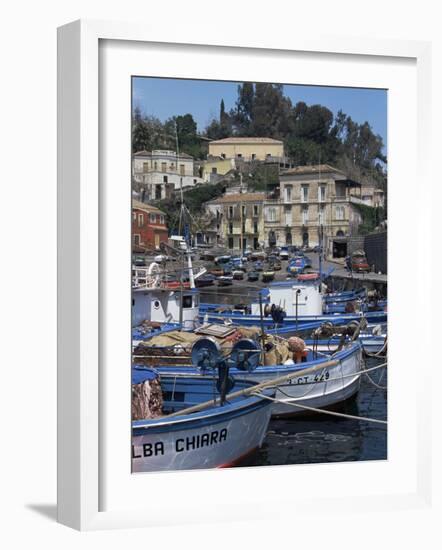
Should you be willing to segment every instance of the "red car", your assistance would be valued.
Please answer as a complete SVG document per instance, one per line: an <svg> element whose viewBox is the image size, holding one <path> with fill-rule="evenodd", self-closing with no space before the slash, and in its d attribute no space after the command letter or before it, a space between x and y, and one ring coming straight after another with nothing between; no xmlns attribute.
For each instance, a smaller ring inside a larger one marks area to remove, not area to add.
<svg viewBox="0 0 442 550"><path fill-rule="evenodd" d="M365 254L353 254L351 258L351 267L352 271L359 272L370 272L370 267L366 258Z"/></svg>

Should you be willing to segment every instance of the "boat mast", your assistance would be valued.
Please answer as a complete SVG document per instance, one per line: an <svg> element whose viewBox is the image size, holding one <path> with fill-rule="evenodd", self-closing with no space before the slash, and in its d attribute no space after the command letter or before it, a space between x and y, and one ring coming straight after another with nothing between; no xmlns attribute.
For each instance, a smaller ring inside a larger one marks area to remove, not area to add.
<svg viewBox="0 0 442 550"><path fill-rule="evenodd" d="M322 253L323 243L323 226L322 221L323 210L321 188L321 166L320 161L321 163L320 150L319 153L318 176L318 194L321 199L320 203L317 208L321 210L321 217L318 219L319 223L318 229L319 253L319 277L322 282L322 257L323 251ZM318 211L318 218L319 218L319 210Z"/></svg>
<svg viewBox="0 0 442 550"><path fill-rule="evenodd" d="M240 202L240 225L241 223L240 232L240 242L241 260L244 255L243 243L244 239L243 234L243 206L242 195L243 191L242 178L242 173L240 170L240 193L241 197Z"/></svg>
<svg viewBox="0 0 442 550"><path fill-rule="evenodd" d="M179 221L178 234L181 235L182 231L183 207L183 198L182 181L182 177L180 173L179 162L179 146L177 124L175 119L175 127L176 149L176 164L177 174L179 175L180 191L180 198L181 202L180 209ZM183 323L183 280L184 260L184 256L181 250L181 264L180 287L180 296L179 319L179 323L181 330Z"/></svg>
<svg viewBox="0 0 442 550"><path fill-rule="evenodd" d="M184 235L182 230L185 226L184 225L184 220L186 212L186 208L184 202L183 192L182 177L180 173L180 199L181 205L180 205L179 228L179 233L184 239L186 243L187 263L189 274L190 288L195 288L195 283L194 278L193 267L191 259L190 243L187 242ZM178 172L179 150L179 145L177 125L176 120L175 123L176 145L176 149L177 163L176 161L177 170ZM184 266L182 266L182 267L184 271Z"/></svg>

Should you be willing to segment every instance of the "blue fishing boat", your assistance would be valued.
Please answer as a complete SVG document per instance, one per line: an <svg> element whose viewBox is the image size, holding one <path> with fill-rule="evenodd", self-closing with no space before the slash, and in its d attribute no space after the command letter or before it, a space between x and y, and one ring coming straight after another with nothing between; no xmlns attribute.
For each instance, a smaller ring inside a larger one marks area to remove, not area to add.
<svg viewBox="0 0 442 550"><path fill-rule="evenodd" d="M289 375L290 379L278 384L272 408L272 416L290 416L306 412L302 407L327 408L338 404L350 398L359 390L362 365L362 345L357 341L347 340L344 345L332 351L322 351L307 348L301 339L295 337L295 342L272 335L265 335L263 343L258 329L253 338L243 338L232 344L227 340L223 343L210 338L187 334L189 344L186 350L182 347L179 356L171 354L172 362L166 362L165 358L170 351L165 346L162 351L156 350L159 355L155 367L160 373L182 377L194 376L197 380L204 368L198 357L213 361L218 353L230 358L231 364L229 371L231 376L257 384ZM296 403L302 406L296 408Z"/></svg>
<svg viewBox="0 0 442 550"><path fill-rule="evenodd" d="M344 302L359 299L364 299L367 294L366 287L362 287L359 289L349 290L345 291L341 291L328 293L324 295L324 303L333 303Z"/></svg>
<svg viewBox="0 0 442 550"><path fill-rule="evenodd" d="M387 312L380 307L373 311L366 307L358 309L358 303L352 312L327 312L326 306L323 302L323 293L321 287L321 280L317 274L299 275L296 280L273 283L258 292L259 300L251 303L249 308L241 310L230 310L224 306L219 308L214 304L201 304L200 309L200 320L211 323L230 322L235 324L249 326L262 324L266 329L271 328L284 324L301 328L305 324L330 322L334 324L345 324L351 321L359 321L363 316L369 324L379 324L387 321Z"/></svg>
<svg viewBox="0 0 442 550"><path fill-rule="evenodd" d="M325 304L324 309L324 313L345 313L354 312L356 307L358 307L360 311L365 312L385 310L387 306L387 300L365 301L361 301L357 298L339 302L329 302Z"/></svg>
<svg viewBox="0 0 442 550"><path fill-rule="evenodd" d="M216 279L215 275L208 273L206 273L195 279L195 285L197 288L211 286L213 285Z"/></svg>
<svg viewBox="0 0 442 550"><path fill-rule="evenodd" d="M217 277L217 280L218 286L231 286L233 283L233 275L225 275Z"/></svg>
<svg viewBox="0 0 442 550"><path fill-rule="evenodd" d="M274 396L274 390L264 389L259 397L251 394L252 382L229 378L229 386L222 403L222 392L213 377L179 377L162 374L159 378L163 397L162 410L164 415L156 418L132 420L132 472L142 472L218 468L232 466L261 446L266 433L270 417L272 402L265 398ZM155 376L150 369L134 367L132 374L132 385L142 384Z"/></svg>
<svg viewBox="0 0 442 550"><path fill-rule="evenodd" d="M329 338L324 338L318 341L311 338L311 333L322 325L313 323L311 326L305 325L300 330L291 325L279 327L275 329L269 329L267 334L275 335L286 338L293 336L303 336L307 346L315 346L318 351L329 353L336 351L339 346L340 339L336 336ZM366 330L361 330L358 340L363 350L369 353L377 353L381 351L385 348L387 337L387 331L385 326L379 333L373 332L373 327L380 327L383 325L369 325Z"/></svg>
<svg viewBox="0 0 442 550"><path fill-rule="evenodd" d="M303 270L307 267L307 263L306 259L302 256L296 256L290 260L286 269L289 274L289 275L294 276L294 277L303 272Z"/></svg>

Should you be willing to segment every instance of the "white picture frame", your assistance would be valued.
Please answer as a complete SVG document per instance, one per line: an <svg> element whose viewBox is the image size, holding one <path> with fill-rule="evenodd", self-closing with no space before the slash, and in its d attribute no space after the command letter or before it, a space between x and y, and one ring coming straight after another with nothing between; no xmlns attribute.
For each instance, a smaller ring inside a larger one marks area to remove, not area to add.
<svg viewBox="0 0 442 550"><path fill-rule="evenodd" d="M126 49L151 45L159 57L166 46L175 57L190 55L195 47L200 55L210 56L215 51L234 59L242 55L270 57L275 60L298 53L325 64L333 60L363 64L370 61L413 65L417 87L416 101L417 125L411 128L412 138L405 142L407 161L414 171L419 164L420 178L430 181L429 141L431 45L425 42L370 40L339 36L313 38L299 33L294 37L281 37L271 44L239 37L234 41L217 39L213 45L190 43L187 33L174 33L174 40L165 43L163 35L139 25L114 22L78 21L60 28L58 36L58 285L58 522L81 530L259 518L283 518L284 510L323 513L333 506L337 512L345 513L356 505L365 511L428 506L431 495L430 435L426 420L430 414L430 401L424 394L423 380L403 382L403 393L416 401L407 413L416 431L410 444L408 462L397 466L396 485L380 490L354 492L354 482L348 481L346 489L340 492L344 473L357 480L356 464L334 464L333 469L315 465L315 476L334 476L333 484L313 487L309 498L289 494L270 495L268 482L279 486L296 474L298 466L246 469L234 471L155 474L128 481L129 469L116 483L112 505L106 506L103 486L113 482L122 461L109 459L104 428L109 411L109 397L117 384L102 384L108 355L103 346L103 319L110 324L102 310L112 306L109 297L127 275L124 268L111 276L103 271L109 259L109 250L103 244L103 229L112 231L106 220L111 209L119 208L119 217L131 199L128 191L125 199L104 165L100 166L100 118L107 107L100 97L104 64L117 64L117 59L99 48L108 43L123 45ZM185 511L179 498L174 505L161 501L156 509L140 506L124 487L148 481L152 488L168 486L170 490L185 491L194 486ZM419 230L409 241L415 244L430 226L432 213L424 204L431 204L431 186L422 190L425 199L415 207ZM416 303L411 312L432 315L423 293L432 286L431 274L419 265L416 269L422 285L416 290ZM124 398L113 403L115 423L130 437L130 412ZM389 139L389 153L397 178L403 178L405 189L412 189L410 176L395 163L401 154L398 143ZM393 346L399 339L393 329L390 362L403 363L404 373L411 360ZM117 251L129 246L124 224L115 223L114 244ZM121 186L130 185L130 151L125 140L110 143L111 149L122 142L128 165L118 173L128 176ZM389 248L390 280L396 281L399 254ZM122 350L130 354L129 325L125 333L123 324L110 327L111 334L123 326ZM179 76L198 77L198 65L183 64ZM217 506L203 505L206 494L204 487L217 491ZM395 406L403 408L393 393L389 414L393 419L390 430L397 428ZM385 464L373 464L369 475L384 475ZM399 293L394 292L388 304L392 309L401 307ZM393 223L389 228L389 239L399 239L399 227ZM228 504L228 488L234 485L237 489L234 503ZM104 172L109 176L110 192L103 190ZM419 256L429 254L430 240L418 252ZM421 344L424 348L431 336L429 331L422 336ZM128 285L118 300L123 303L131 289ZM120 455L114 439L111 456ZM129 397L130 368L127 377L127 401ZM257 492L252 490L260 480L265 480ZM127 53L119 57L122 64L127 63ZM152 74L147 55L146 74ZM425 374L429 376L429 366L422 365ZM403 207L410 205L410 199L404 199ZM267 500L273 506L273 512L266 507ZM413 483L405 487L405 478ZM413 101L413 90L407 100ZM127 441L121 440L123 450Z"/></svg>

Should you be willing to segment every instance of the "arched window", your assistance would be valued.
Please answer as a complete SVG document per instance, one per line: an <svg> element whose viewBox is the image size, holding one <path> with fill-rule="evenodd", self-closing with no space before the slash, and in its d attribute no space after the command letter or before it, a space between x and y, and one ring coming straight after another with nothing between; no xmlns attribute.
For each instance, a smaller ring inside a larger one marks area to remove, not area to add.
<svg viewBox="0 0 442 550"><path fill-rule="evenodd" d="M303 246L308 246L309 242L309 237L308 232L304 232L302 236L303 244Z"/></svg>
<svg viewBox="0 0 442 550"><path fill-rule="evenodd" d="M292 236L291 232L287 232L286 235L286 245L291 245L292 243Z"/></svg>
<svg viewBox="0 0 442 550"><path fill-rule="evenodd" d="M342 230L338 230L336 234L337 237L344 237L344 232Z"/></svg>

